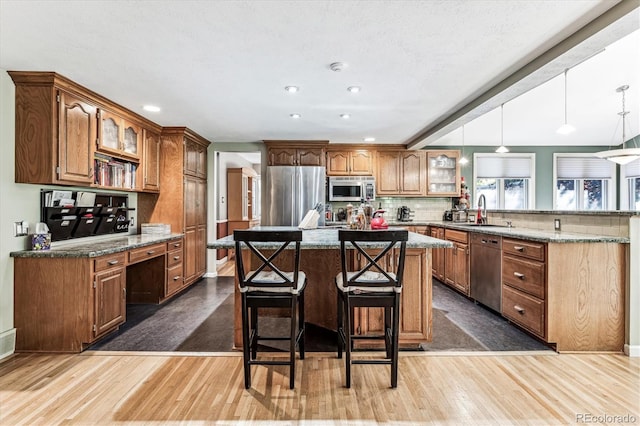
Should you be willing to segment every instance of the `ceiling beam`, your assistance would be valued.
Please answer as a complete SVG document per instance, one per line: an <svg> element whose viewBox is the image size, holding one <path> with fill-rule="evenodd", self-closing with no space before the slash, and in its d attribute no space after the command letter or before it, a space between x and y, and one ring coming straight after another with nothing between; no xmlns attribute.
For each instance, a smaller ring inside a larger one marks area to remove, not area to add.
<svg viewBox="0 0 640 426"><path fill-rule="evenodd" d="M557 44L475 98L458 109L448 114L432 125L424 129L405 142L408 149L420 149L436 141L459 127L540 85L602 50L608 45L631 33L639 28L639 16L640 0L623 0L568 37Z"/></svg>

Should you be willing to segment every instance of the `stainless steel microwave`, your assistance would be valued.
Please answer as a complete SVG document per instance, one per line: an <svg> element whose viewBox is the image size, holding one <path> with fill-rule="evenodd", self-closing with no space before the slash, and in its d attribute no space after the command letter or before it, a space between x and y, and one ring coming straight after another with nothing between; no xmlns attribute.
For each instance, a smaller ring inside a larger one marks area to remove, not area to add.
<svg viewBox="0 0 640 426"><path fill-rule="evenodd" d="M371 176L342 176L340 177L329 177L328 184L328 195L329 201L354 201L358 202L362 200L375 200L375 178Z"/></svg>

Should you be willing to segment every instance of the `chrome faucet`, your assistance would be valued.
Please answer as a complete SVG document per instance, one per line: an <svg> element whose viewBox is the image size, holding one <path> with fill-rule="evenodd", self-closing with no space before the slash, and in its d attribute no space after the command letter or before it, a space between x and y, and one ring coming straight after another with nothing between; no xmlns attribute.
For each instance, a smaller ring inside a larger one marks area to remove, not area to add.
<svg viewBox="0 0 640 426"><path fill-rule="evenodd" d="M478 204L478 214L477 223L481 224L486 223L486 199L484 194L479 195Z"/></svg>

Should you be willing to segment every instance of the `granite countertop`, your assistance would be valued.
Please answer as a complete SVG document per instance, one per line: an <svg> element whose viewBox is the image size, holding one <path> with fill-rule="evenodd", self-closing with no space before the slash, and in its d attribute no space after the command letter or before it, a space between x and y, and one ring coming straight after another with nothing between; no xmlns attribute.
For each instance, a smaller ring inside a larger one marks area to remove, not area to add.
<svg viewBox="0 0 640 426"><path fill-rule="evenodd" d="M513 227L490 225L481 225L477 226L473 224L434 220L422 220L421 219L404 222L388 221L390 226L438 226L452 229L496 235L524 239L541 242L566 243L591 242L602 242L629 243L630 239L626 237L574 233L562 231L561 232L547 231L518 227ZM340 225L342 222L328 222L328 224L335 225Z"/></svg>
<svg viewBox="0 0 640 426"><path fill-rule="evenodd" d="M420 222L420 225L439 226L447 228L471 232L475 232L529 240L541 242L562 243L604 242L621 243L629 243L630 239L626 237L608 236L565 232L563 231L559 232L539 230L519 227L513 227L489 225L482 225L476 226L471 224L437 221Z"/></svg>
<svg viewBox="0 0 640 426"><path fill-rule="evenodd" d="M329 226L327 227L310 230L303 230L303 239L301 243L301 249L339 249L340 245L338 238L338 228ZM407 244L407 248L445 248L454 247L451 242L438 239L416 233L410 232ZM224 249L235 248L235 243L232 235L230 235L209 243L206 246L211 249ZM291 227L274 227L260 226L251 229L274 230L296 230L299 228ZM279 248L279 243L259 245L263 248ZM362 244L363 247L374 247L382 245L373 243L374 244Z"/></svg>
<svg viewBox="0 0 640 426"><path fill-rule="evenodd" d="M137 248L181 238L183 234L173 234L157 235L147 234L125 235L113 236L105 239L77 242L66 241L54 243L50 250L28 250L11 252L10 257L29 257L72 258L76 258L87 257L92 258Z"/></svg>

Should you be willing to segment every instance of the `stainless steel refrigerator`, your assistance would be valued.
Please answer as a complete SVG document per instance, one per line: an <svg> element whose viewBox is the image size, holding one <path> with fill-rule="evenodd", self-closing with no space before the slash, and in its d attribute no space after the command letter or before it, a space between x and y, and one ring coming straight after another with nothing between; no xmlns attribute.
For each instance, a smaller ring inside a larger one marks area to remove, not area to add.
<svg viewBox="0 0 640 426"><path fill-rule="evenodd" d="M325 226L324 205L326 201L325 193L326 189L326 172L325 167L297 166L268 166L266 182L266 208L263 212L264 219L262 223L269 226L298 226L308 211L320 204L322 205L318 226Z"/></svg>

